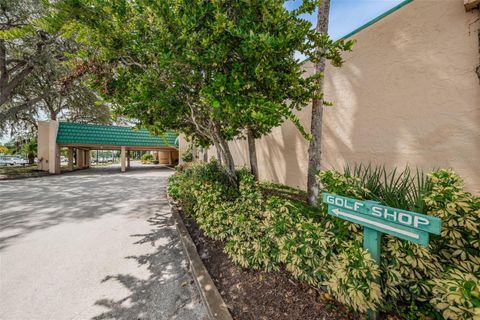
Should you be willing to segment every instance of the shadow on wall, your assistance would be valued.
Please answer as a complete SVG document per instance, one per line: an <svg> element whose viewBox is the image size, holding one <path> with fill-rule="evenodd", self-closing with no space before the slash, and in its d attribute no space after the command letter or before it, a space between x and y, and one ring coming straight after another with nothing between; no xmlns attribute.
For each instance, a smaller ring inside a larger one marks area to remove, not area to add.
<svg viewBox="0 0 480 320"><path fill-rule="evenodd" d="M306 174L308 159L308 141L303 137L295 126L291 121L287 120L282 126L273 129L272 133L256 140L257 156L257 160L259 168L259 179L264 180L274 181L296 187L306 189ZM228 142L236 165L240 167L249 167L248 148L247 142L243 139ZM310 121L310 107L306 107L303 111L297 113L304 127L308 130ZM209 159L216 158L216 152L214 146L207 151Z"/></svg>
<svg viewBox="0 0 480 320"><path fill-rule="evenodd" d="M358 41L353 53L346 56L346 64L340 69L328 67L326 82L326 98L334 103L334 108L326 108L323 145L324 153L324 164L326 168L338 168L357 162L384 164L390 167L407 165L428 171L441 167L451 167L466 180L467 188L475 193L479 193L480 183L480 93L474 67L478 62L478 45L475 32L469 34L468 29L475 30L479 28L468 24L475 22L475 16L465 12L461 2L443 1L438 3L415 1L355 36Z"/></svg>
<svg viewBox="0 0 480 320"><path fill-rule="evenodd" d="M480 22L476 13L466 13L462 1L415 1L388 16L354 36L357 42L352 53L345 55L346 62L342 68L327 67L325 83L326 99L334 103L334 107L325 107L322 146L322 165L324 169L342 169L346 164L369 163L397 167L411 166L427 171L442 167L451 167L466 180L466 188L474 193L480 193L480 93L475 67L479 64L478 41L476 33ZM306 187L308 160L308 143L289 120L280 127L273 129L271 134L257 140L257 154L261 180L275 181L292 186ZM232 143L242 152L234 152L236 163L240 165L248 164L246 142L242 140ZM305 128L310 128L311 107L309 106L297 114ZM307 75L314 71L312 63L306 63Z"/></svg>
<svg viewBox="0 0 480 320"><path fill-rule="evenodd" d="M261 179L279 182L288 185L305 189L306 187L306 176L308 161L308 141L303 137L295 126L291 121L287 120L281 127L275 128L271 134L257 142L257 149L259 166ZM304 127L308 130L309 127L310 107L308 107L298 114Z"/></svg>

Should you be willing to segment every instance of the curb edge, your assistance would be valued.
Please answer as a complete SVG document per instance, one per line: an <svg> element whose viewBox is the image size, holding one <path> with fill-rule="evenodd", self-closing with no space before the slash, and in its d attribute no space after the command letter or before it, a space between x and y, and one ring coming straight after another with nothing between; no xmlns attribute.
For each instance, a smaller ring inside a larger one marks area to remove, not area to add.
<svg viewBox="0 0 480 320"><path fill-rule="evenodd" d="M210 319L215 320L233 320L224 301L209 274L198 253L195 245L179 213L179 205L176 203L167 195L168 200L175 223L176 228L180 236L181 241L189 262L190 269L203 301Z"/></svg>

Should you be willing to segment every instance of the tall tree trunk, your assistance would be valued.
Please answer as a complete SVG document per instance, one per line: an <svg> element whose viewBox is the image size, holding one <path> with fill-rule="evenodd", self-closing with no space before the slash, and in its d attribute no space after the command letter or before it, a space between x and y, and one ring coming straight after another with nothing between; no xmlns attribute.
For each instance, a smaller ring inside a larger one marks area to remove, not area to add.
<svg viewBox="0 0 480 320"><path fill-rule="evenodd" d="M255 139L253 133L249 128L247 131L247 138L249 157L250 169L256 180L258 180L258 166L256 152L256 146Z"/></svg>
<svg viewBox="0 0 480 320"><path fill-rule="evenodd" d="M311 130L312 138L309 145L309 156L307 184L308 196L308 202L311 204L317 204L319 197L319 186L316 178L316 174L321 168L321 147L322 129L323 107L323 99L314 99L312 103ZM323 34L328 33L328 28L330 5L330 0L319 0L316 31ZM324 74L325 68L325 60L323 57L315 66L316 73ZM318 80L320 87L320 92L323 92L324 82L323 77ZM318 50L323 50L319 48Z"/></svg>

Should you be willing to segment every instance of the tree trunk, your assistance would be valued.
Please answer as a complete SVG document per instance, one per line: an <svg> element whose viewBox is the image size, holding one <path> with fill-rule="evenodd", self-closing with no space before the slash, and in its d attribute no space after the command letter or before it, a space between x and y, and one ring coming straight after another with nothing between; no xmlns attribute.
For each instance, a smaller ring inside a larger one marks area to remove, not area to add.
<svg viewBox="0 0 480 320"><path fill-rule="evenodd" d="M192 150L191 148L192 156L192 161L195 162L196 162L197 158L197 148L193 142L192 143Z"/></svg>
<svg viewBox="0 0 480 320"><path fill-rule="evenodd" d="M202 148L203 163L204 161L205 163L208 162L208 149L206 148Z"/></svg>
<svg viewBox="0 0 480 320"><path fill-rule="evenodd" d="M57 115L59 112L52 106L51 105L51 100L47 98L48 99L44 99L45 102L49 111L50 115L50 120L56 121L57 119Z"/></svg>
<svg viewBox="0 0 480 320"><path fill-rule="evenodd" d="M215 130L214 137L216 144L218 144L223 163L223 167L225 170L225 172L233 186L238 186L238 182L233 157L229 148L228 143L225 139L221 134L219 130Z"/></svg>
<svg viewBox="0 0 480 320"><path fill-rule="evenodd" d="M314 99L312 103L311 130L312 138L309 145L309 157L307 182L308 198L308 202L311 204L317 204L319 197L319 186L316 177L317 172L321 170L321 147L322 129L323 107L323 99ZM328 28L330 5L330 0L323 0L319 2L317 18L317 24L316 31L323 34L328 33ZM315 66L316 73L324 74L325 68L325 58L322 58ZM324 79L323 77L319 79L320 90L323 94Z"/></svg>
<svg viewBox="0 0 480 320"><path fill-rule="evenodd" d="M34 164L34 160L35 156L33 153L28 153L27 158L28 156L28 162L30 165Z"/></svg>
<svg viewBox="0 0 480 320"><path fill-rule="evenodd" d="M221 153L219 144L215 141L213 141L214 147L215 147L217 160L220 165L222 164L222 155Z"/></svg>
<svg viewBox="0 0 480 320"><path fill-rule="evenodd" d="M258 166L256 152L256 145L254 136L252 131L250 130L251 129L247 130L247 138L249 157L250 169L256 180L258 181Z"/></svg>
<svg viewBox="0 0 480 320"><path fill-rule="evenodd" d="M220 165L222 165L222 158L220 149L217 147L216 146L217 158L217 159Z"/></svg>

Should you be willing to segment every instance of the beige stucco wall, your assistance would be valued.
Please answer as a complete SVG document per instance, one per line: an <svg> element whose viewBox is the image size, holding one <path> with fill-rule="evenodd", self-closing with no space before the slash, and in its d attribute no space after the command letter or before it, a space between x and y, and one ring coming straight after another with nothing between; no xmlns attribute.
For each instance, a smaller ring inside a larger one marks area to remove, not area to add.
<svg viewBox="0 0 480 320"><path fill-rule="evenodd" d="M159 164L171 164L176 163L174 162L178 160L178 154L179 154L177 150L171 150L167 151L157 151L156 154L157 159L159 162Z"/></svg>
<svg viewBox="0 0 480 320"><path fill-rule="evenodd" d="M58 145L56 144L56 140L58 129L58 121L48 120L50 121L38 121L38 128L37 143L38 141L37 158L39 159L38 166L38 170L48 171L51 173L60 173L60 151Z"/></svg>
<svg viewBox="0 0 480 320"><path fill-rule="evenodd" d="M49 153L49 122L45 121L38 121L38 133L37 142L38 148L37 152L38 164L38 170L48 171L49 169L48 165Z"/></svg>
<svg viewBox="0 0 480 320"><path fill-rule="evenodd" d="M49 146L48 144L49 151L49 155L48 164L50 173L59 174L60 172L60 151L59 147L56 143L56 139L59 125L57 121L51 120L49 122Z"/></svg>
<svg viewBox="0 0 480 320"><path fill-rule="evenodd" d="M357 162L383 164L389 167L408 165L426 170L442 167L453 167L466 181L467 187L471 192L480 193L480 84L474 71L479 62L478 41L476 31L478 27L478 11L465 12L462 0L416 0L355 35L357 42L353 52L345 55L346 64L341 68L328 67L326 73L325 93L328 100L334 103L334 107L326 107L324 112L323 163L324 168L341 168L345 165ZM256 142L260 175L260 179L276 181L305 189L308 157L308 144L291 122L287 122ZM248 165L247 148L245 140L230 142L237 165ZM308 107L297 115L305 127L309 129L311 108ZM313 72L313 66L307 62L306 66L307 72ZM209 152L209 157L214 157L216 153L213 147Z"/></svg>
<svg viewBox="0 0 480 320"><path fill-rule="evenodd" d="M324 165L328 167L340 167L346 163L369 162L398 166L408 165L426 170L441 167L451 167L465 179L468 189L480 194L480 85L475 70L480 60L477 32L478 28L478 10L466 13L462 0L415 0L410 4L354 36L358 41L353 53L346 56L346 65L340 69L328 68L326 80L326 97L335 103L334 107L325 112L324 149Z"/></svg>

